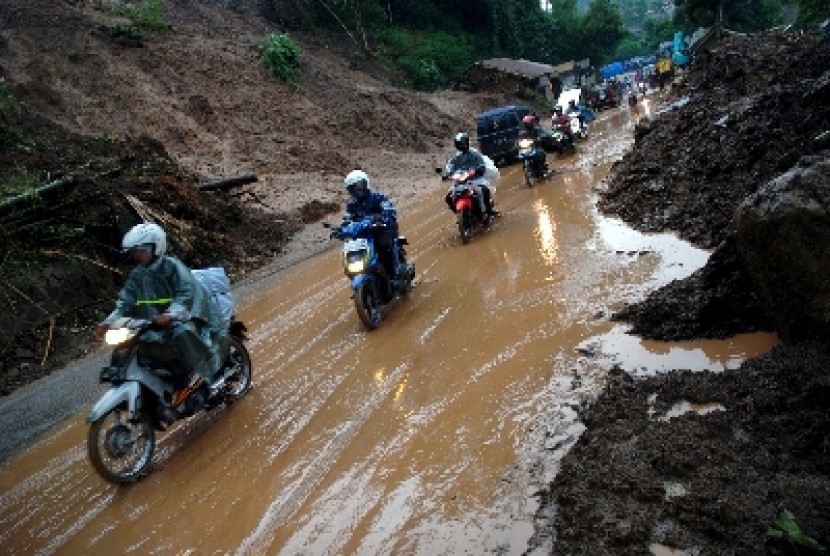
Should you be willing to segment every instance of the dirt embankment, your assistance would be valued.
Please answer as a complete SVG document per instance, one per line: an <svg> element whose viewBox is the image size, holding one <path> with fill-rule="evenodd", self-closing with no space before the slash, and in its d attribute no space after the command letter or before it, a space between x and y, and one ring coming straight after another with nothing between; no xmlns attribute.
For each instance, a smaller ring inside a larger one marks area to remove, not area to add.
<svg viewBox="0 0 830 556"><path fill-rule="evenodd" d="M123 233L142 218L162 223L170 234L171 252L193 267L224 264L235 281L279 256L288 238L305 224L339 209L345 199L341 177L354 167L363 167L396 199L413 197L408 175L432 175L427 154L445 152L455 131L469 125L476 110L504 99L448 93L425 96L395 87L394 77L352 47L348 40L291 31L303 54L299 91L271 76L260 59L261 45L269 32L284 32L299 21L289 2L249 0L237 3L184 1L168 3L165 18L172 30L147 36L143 46L114 31L129 23L99 1L0 3L0 143L0 183L18 185L16 193L29 193L45 183L52 186L0 211L4 291L0 307L0 394L5 394L60 367L88 350L88 328L107 314L128 268L117 252ZM197 191L197 183L255 172L258 182L225 191Z"/></svg>
<svg viewBox="0 0 830 556"><path fill-rule="evenodd" d="M769 354L721 374L678 371L636 382L622 369L615 370L599 399L581 412L587 428L544 496L534 546L544 546L552 537L556 554L644 554L655 545L689 554L818 554L810 540L830 546L830 444L830 376L830 353L826 337L811 341L792 338ZM716 249L706 266L685 280L676 281L614 315L616 319L632 322L636 334L658 339L724 338L744 331L773 330L777 321L761 298L737 248L733 216L739 204L808 155L812 161L829 159L828 145L814 139L830 128L830 98L824 94L830 63L830 44L810 38L731 37L697 60L676 91L674 106L636 128L636 147L615 166L601 193L600 208L645 231L673 230L698 245ZM769 535L784 510L792 512L805 537L794 534L777 539Z"/></svg>

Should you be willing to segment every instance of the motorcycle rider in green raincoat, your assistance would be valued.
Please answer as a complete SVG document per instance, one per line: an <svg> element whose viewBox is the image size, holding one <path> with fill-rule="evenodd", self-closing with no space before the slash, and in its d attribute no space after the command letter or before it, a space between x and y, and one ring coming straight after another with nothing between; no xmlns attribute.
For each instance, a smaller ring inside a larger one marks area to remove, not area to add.
<svg viewBox="0 0 830 556"><path fill-rule="evenodd" d="M166 255L166 234L160 226L150 223L141 223L132 228L123 238L122 247L138 264L131 272L117 299L115 309L99 326L105 328L119 318L125 317L150 320L155 324L154 328L144 333L140 340L140 352L155 363L168 368L173 372L175 392L172 405L177 405L206 383L209 388L216 372L220 369L229 345L227 329L218 309L207 291L186 266L177 258Z"/></svg>

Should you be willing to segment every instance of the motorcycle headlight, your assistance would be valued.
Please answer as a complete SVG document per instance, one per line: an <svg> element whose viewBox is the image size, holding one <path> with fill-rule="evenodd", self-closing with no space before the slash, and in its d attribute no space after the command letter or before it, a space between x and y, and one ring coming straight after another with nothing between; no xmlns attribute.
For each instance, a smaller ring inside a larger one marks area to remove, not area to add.
<svg viewBox="0 0 830 556"><path fill-rule="evenodd" d="M532 148L533 142L531 139L528 139L524 138L526 139L521 139L519 142L519 148L523 150Z"/></svg>
<svg viewBox="0 0 830 556"><path fill-rule="evenodd" d="M118 328L116 329L111 329L106 331L104 339L107 345L118 345L124 342L131 337L131 331L127 328Z"/></svg>
<svg viewBox="0 0 830 556"><path fill-rule="evenodd" d="M364 272L368 263L368 251L353 251L344 253L344 268L347 274L352 275Z"/></svg>

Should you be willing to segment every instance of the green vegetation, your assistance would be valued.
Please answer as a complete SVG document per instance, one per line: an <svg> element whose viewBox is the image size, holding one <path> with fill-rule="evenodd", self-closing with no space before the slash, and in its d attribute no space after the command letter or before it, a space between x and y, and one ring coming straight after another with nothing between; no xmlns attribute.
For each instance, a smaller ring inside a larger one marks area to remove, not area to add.
<svg viewBox="0 0 830 556"><path fill-rule="evenodd" d="M278 78L291 84L294 89L298 88L299 71L301 54L299 49L287 34L270 34L265 40L263 46L262 60L270 72Z"/></svg>
<svg viewBox="0 0 830 556"><path fill-rule="evenodd" d="M118 139L115 137L106 133L97 133L92 137L99 142L112 144L117 143Z"/></svg>
<svg viewBox="0 0 830 556"><path fill-rule="evenodd" d="M689 32L700 26L708 27L717 24L726 28L746 32L755 32L767 29L783 22L782 10L783 6L783 0L675 0L676 8L674 19L675 23Z"/></svg>
<svg viewBox="0 0 830 556"><path fill-rule="evenodd" d="M134 25L126 25L118 24L110 28L110 34L115 38L125 39L129 42L137 46L143 46L145 42L145 37L140 28Z"/></svg>
<svg viewBox="0 0 830 556"><path fill-rule="evenodd" d="M417 89L432 90L450 85L474 62L491 57L520 58L553 65L573 60L589 59L592 66L599 67L610 61L654 54L659 44L671 40L676 31L683 30L687 36L700 26L714 25L721 13L723 24L732 29L751 32L766 29L795 17L811 21L830 16L827 0L673 0L676 7L673 19L661 0L479 0L398 0L387 2L372 0L295 0L294 4L303 18L305 25L326 32L340 33L353 43L355 57L375 57L399 71L404 82ZM278 59L276 68L289 68L289 63Z"/></svg>
<svg viewBox="0 0 830 556"><path fill-rule="evenodd" d="M163 18L164 0L124 0L113 7L113 11L128 18L132 22L128 24L117 24L110 28L110 34L117 39L122 39L135 46L143 46L146 38L146 32L155 32L167 30L171 27Z"/></svg>
<svg viewBox="0 0 830 556"><path fill-rule="evenodd" d="M442 32L415 32L405 29L396 30L392 28L379 35L381 55L388 60L395 60L397 66L404 74L409 85L417 90L433 90L445 85L445 76L452 75L457 67L466 67L475 57L475 48L471 41L472 37L462 34L450 34Z"/></svg>
<svg viewBox="0 0 830 556"><path fill-rule="evenodd" d="M804 533L796 521L795 516L789 511L784 509L781 514L774 524L767 532L768 537L789 542L792 546L798 545L809 549L814 552L822 554L826 553L826 548L815 540Z"/></svg>
<svg viewBox="0 0 830 556"><path fill-rule="evenodd" d="M120 8L121 12L129 18L139 29L153 31L162 31L170 28L169 24L164 21L162 16L164 9L164 0L137 0L133 1L125 1Z"/></svg>
<svg viewBox="0 0 830 556"><path fill-rule="evenodd" d="M30 174L27 170L18 168L11 175L8 181L0 182L0 202L16 197L20 195L29 194L33 193L38 185L36 178Z"/></svg>
<svg viewBox="0 0 830 556"><path fill-rule="evenodd" d="M610 60L618 44L626 35L618 9L610 0L595 0L585 15L578 15L576 0L550 0L550 11L543 11L539 0L402 0L380 3L374 0L295 0L308 25L322 30L343 33L354 45L356 53L361 56L375 56L399 70L406 83L418 89L431 90L452 84L473 62L492 57L512 57L553 64L589 57L594 65Z"/></svg>
<svg viewBox="0 0 830 556"><path fill-rule="evenodd" d="M825 0L797 0L796 2L798 9L797 23L802 25L819 23L824 20L830 17L830 3Z"/></svg>

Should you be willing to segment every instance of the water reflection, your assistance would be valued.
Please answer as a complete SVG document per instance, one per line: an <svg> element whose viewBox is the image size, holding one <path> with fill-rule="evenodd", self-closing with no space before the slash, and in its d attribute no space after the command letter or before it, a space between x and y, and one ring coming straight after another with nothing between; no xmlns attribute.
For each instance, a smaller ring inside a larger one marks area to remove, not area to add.
<svg viewBox="0 0 830 556"><path fill-rule="evenodd" d="M649 254L655 254L659 266L654 272L648 287L660 286L677 279L684 278L705 265L710 254L705 250L697 248L672 234L665 233L653 234L645 234L629 227L619 219L609 218L596 214L596 231L593 237L588 243L587 249L597 251L606 251L635 258Z"/></svg>
<svg viewBox="0 0 830 556"><path fill-rule="evenodd" d="M652 110L652 103L651 99L644 97L642 101L642 107L643 115L647 117L651 114Z"/></svg>
<svg viewBox="0 0 830 556"><path fill-rule="evenodd" d="M606 333L595 336L586 340L579 345L578 351L584 355L603 361L607 364L618 364L626 371L636 376L649 376L674 369L721 372L727 369L737 369L745 360L759 356L775 347L779 341L775 333L763 333L741 334L728 339L718 340L698 340L687 342L663 342L648 340L627 333L629 327L620 325Z"/></svg>
<svg viewBox="0 0 830 556"><path fill-rule="evenodd" d="M556 221L552 216L550 209L540 198L534 202L533 209L537 216L538 226L536 232L536 236L540 243L540 252L544 261L547 266L554 266L558 258L557 226ZM552 280L552 276L548 275L548 280Z"/></svg>

